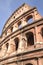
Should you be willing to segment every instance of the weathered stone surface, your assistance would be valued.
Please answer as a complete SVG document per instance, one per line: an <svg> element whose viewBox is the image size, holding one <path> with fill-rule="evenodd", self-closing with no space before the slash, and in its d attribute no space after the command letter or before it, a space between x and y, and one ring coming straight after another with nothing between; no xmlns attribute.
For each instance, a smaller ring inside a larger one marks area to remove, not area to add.
<svg viewBox="0 0 43 65"><path fill-rule="evenodd" d="M27 5L28 4L24 4L14 12L8 20L3 29L2 34L0 38L0 65L43 65L43 18L42 17L38 12L35 6L34 8L33 8ZM30 22L29 24L29 20L32 19L32 23Z"/></svg>

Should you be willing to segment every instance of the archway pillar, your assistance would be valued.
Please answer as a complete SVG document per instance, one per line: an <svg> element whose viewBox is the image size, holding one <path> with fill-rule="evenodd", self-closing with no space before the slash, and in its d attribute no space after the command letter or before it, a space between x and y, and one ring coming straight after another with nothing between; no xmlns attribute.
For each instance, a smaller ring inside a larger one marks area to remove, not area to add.
<svg viewBox="0 0 43 65"><path fill-rule="evenodd" d="M18 52L20 52L24 51L27 47L27 40L26 36L25 36L21 34L19 38L20 38L20 40L18 48Z"/></svg>
<svg viewBox="0 0 43 65"><path fill-rule="evenodd" d="M18 25L16 24L14 24L13 27L13 32L17 30L18 29Z"/></svg>
<svg viewBox="0 0 43 65"><path fill-rule="evenodd" d="M35 44L39 43L39 41L38 30L36 26L35 29L36 40Z"/></svg>
<svg viewBox="0 0 43 65"><path fill-rule="evenodd" d="M4 57L6 55L7 51L6 44L3 44L0 52L0 58Z"/></svg>
<svg viewBox="0 0 43 65"><path fill-rule="evenodd" d="M22 22L21 25L24 26L28 23L27 22L25 18L21 19Z"/></svg>
<svg viewBox="0 0 43 65"><path fill-rule="evenodd" d="M11 29L8 29L7 31L7 35L11 34Z"/></svg>
<svg viewBox="0 0 43 65"><path fill-rule="evenodd" d="M6 56L8 56L14 52L16 51L16 47L15 43L13 39L10 39L8 43L9 43L9 45Z"/></svg>
<svg viewBox="0 0 43 65"><path fill-rule="evenodd" d="M41 58L38 58L38 65L42 65Z"/></svg>

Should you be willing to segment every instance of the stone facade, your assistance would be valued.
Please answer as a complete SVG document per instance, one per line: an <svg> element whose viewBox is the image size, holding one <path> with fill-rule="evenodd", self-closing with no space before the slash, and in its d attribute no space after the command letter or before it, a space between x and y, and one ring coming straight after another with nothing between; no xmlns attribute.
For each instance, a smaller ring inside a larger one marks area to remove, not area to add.
<svg viewBox="0 0 43 65"><path fill-rule="evenodd" d="M24 3L24 4L17 9L9 18L5 24L5 25L2 31L2 35L0 37L0 65L43 65L43 18L42 17L38 12L36 8L37 7L31 7Z"/></svg>

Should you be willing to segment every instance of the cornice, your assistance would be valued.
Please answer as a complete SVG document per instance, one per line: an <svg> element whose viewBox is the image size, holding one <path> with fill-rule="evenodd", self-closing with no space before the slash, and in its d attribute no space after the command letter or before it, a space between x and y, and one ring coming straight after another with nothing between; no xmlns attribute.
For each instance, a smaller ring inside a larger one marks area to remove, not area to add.
<svg viewBox="0 0 43 65"><path fill-rule="evenodd" d="M26 5L24 4L28 5L25 3L23 4L13 12L11 16L9 17L4 26L3 28L4 30L5 26L14 14L15 13L21 8L24 6ZM30 6L29 5L29 7L30 7ZM32 8L32 7L31 6L31 8ZM3 33L3 30L2 31Z"/></svg>
<svg viewBox="0 0 43 65"><path fill-rule="evenodd" d="M15 23L20 20L29 13L31 14L32 10L33 12L35 8L36 10L36 7L33 7L33 8L24 13L13 21L12 21L4 31L2 29L2 34L10 27ZM6 24L5 23L5 25L6 25Z"/></svg>
<svg viewBox="0 0 43 65"><path fill-rule="evenodd" d="M13 32L9 35L4 38L0 43L0 47L1 46L9 40L11 40L9 39L15 37L21 33L22 33L30 29L35 27L36 26L43 25L43 18L41 18L41 19L30 24L28 24L25 26L19 29L14 32Z"/></svg>

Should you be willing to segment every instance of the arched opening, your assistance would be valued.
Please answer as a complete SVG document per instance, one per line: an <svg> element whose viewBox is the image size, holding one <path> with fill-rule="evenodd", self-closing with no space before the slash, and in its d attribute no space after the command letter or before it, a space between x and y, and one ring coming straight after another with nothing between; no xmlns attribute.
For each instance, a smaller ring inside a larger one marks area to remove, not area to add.
<svg viewBox="0 0 43 65"><path fill-rule="evenodd" d="M32 15L31 15L27 17L26 20L29 24L33 22L33 21L32 17L33 19Z"/></svg>
<svg viewBox="0 0 43 65"><path fill-rule="evenodd" d="M7 42L6 47L8 50L9 43L8 44Z"/></svg>
<svg viewBox="0 0 43 65"><path fill-rule="evenodd" d="M0 50L1 52L2 47L1 45Z"/></svg>
<svg viewBox="0 0 43 65"><path fill-rule="evenodd" d="M32 65L34 64L28 63L25 65Z"/></svg>
<svg viewBox="0 0 43 65"><path fill-rule="evenodd" d="M17 38L15 38L14 41L16 45L16 51L18 49L19 39Z"/></svg>
<svg viewBox="0 0 43 65"><path fill-rule="evenodd" d="M41 35L43 39L43 28L41 28Z"/></svg>
<svg viewBox="0 0 43 65"><path fill-rule="evenodd" d="M13 31L13 27L11 27L11 33Z"/></svg>
<svg viewBox="0 0 43 65"><path fill-rule="evenodd" d="M21 28L22 27L21 22L22 21L18 22L18 28Z"/></svg>
<svg viewBox="0 0 43 65"><path fill-rule="evenodd" d="M34 45L34 36L32 32L28 32L27 34L26 32L27 42L27 46Z"/></svg>

